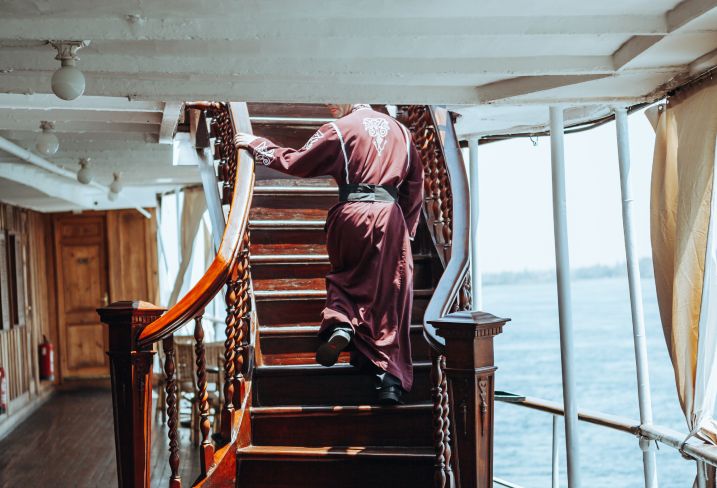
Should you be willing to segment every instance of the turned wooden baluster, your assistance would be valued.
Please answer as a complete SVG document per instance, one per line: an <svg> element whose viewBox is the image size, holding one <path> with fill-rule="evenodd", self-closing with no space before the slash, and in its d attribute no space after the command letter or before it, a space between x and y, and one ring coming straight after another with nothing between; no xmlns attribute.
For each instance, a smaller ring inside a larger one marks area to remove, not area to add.
<svg viewBox="0 0 717 488"><path fill-rule="evenodd" d="M248 312L250 308L250 297L249 293L250 277L250 267L249 250L250 242L249 229L244 233L242 249L239 259L237 271L238 278L240 282L238 304L236 308L236 320L238 330L235 347L235 405L239 406L243 399L245 391L245 377L246 345L249 339L249 323L247 319Z"/></svg>
<svg viewBox="0 0 717 488"><path fill-rule="evenodd" d="M197 400L196 405L198 410L199 422L199 430L201 435L200 448L202 451L200 458L201 468L201 474L205 475L212 466L213 462L214 449L209 437L210 429L208 392L207 387L208 384L206 366L206 358L204 342L204 333L202 321L203 310L201 314L195 317L195 326L194 330L197 385ZM218 415L217 411L214 415Z"/></svg>
<svg viewBox="0 0 717 488"><path fill-rule="evenodd" d="M236 172L236 150L232 138L232 127L228 112L226 110L216 111L211 128L212 134L215 138L215 155L219 155L222 162L220 169L223 183L222 196L222 204L231 204L231 200L233 195L234 183Z"/></svg>
<svg viewBox="0 0 717 488"><path fill-rule="evenodd" d="M237 273L237 267L235 264L232 268L230 276L227 283L227 290L225 296L226 309L225 330L226 337L224 357L225 361L224 368L224 395L225 403L222 412L222 419L221 424L222 436L226 442L231 439L232 428L235 408L234 403L235 344L236 340L237 326L236 308L240 283Z"/></svg>
<svg viewBox="0 0 717 488"><path fill-rule="evenodd" d="M165 355L164 371L166 376L166 403L167 407L169 448L170 455L169 462L171 473L169 484L169 488L177 488L181 487L181 479L179 475L179 465L180 461L179 452L179 436L178 431L179 421L178 398L177 394L176 365L173 335L171 335L163 340L163 348Z"/></svg>
<svg viewBox="0 0 717 488"><path fill-rule="evenodd" d="M247 250L243 249L236 265L238 282L237 299L234 309L235 341L234 348L234 400L235 408L240 408L243 397L243 385L244 381L243 374L244 361L243 348L243 344L245 337L245 332L243 318L245 303L246 289L249 285L244 279L244 272L247 264L243 258Z"/></svg>
<svg viewBox="0 0 717 488"><path fill-rule="evenodd" d="M451 465L451 456L450 417L447 385L444 372L445 366L445 356L434 354L431 373L432 383L433 416L434 428L434 447L436 454L434 481L435 488L453 488L455 483Z"/></svg>

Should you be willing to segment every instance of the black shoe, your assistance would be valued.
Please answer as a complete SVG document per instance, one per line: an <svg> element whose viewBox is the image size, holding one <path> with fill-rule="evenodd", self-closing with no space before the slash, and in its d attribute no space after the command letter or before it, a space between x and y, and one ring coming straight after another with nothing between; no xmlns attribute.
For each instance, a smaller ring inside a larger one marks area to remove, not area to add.
<svg viewBox="0 0 717 488"><path fill-rule="evenodd" d="M403 404L402 397L403 391L400 386L384 386L378 389L378 404L386 406Z"/></svg>
<svg viewBox="0 0 717 488"><path fill-rule="evenodd" d="M332 334L328 341L321 344L317 350L316 355L316 361L323 366L329 367L334 365L337 361L341 352L348 346L351 340L351 333L344 330L335 330Z"/></svg>

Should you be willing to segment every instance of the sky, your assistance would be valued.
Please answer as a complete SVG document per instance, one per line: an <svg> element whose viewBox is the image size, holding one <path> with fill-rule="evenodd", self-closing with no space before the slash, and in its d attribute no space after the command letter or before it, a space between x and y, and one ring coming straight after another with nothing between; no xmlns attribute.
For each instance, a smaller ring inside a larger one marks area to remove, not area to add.
<svg viewBox="0 0 717 488"><path fill-rule="evenodd" d="M479 147L480 225L478 234L482 272L487 273L512 271L553 269L555 265L552 212L552 195L549 136L538 138L535 147L529 138L516 139L486 144ZM615 123L611 122L598 128L565 136L566 185L570 262L572 268L601 264L612 265L626 261L622 226L620 186ZM654 140L654 132L642 110L629 116L630 149L634 180L636 238L639 257L650 257L649 216L650 181Z"/></svg>

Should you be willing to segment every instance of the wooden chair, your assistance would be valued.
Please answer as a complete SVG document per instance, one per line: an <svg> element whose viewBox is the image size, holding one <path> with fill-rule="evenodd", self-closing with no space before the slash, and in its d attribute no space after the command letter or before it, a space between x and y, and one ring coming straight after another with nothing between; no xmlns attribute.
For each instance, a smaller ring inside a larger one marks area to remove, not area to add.
<svg viewBox="0 0 717 488"><path fill-rule="evenodd" d="M196 393L197 389L195 343L194 338L190 336L175 336L174 344L176 355L176 376L177 380L179 405L181 414L181 403L183 399L190 404L189 422L191 431L191 440L193 444L198 445L199 439L199 414L196 402L197 398ZM224 347L224 342L214 342L205 344L210 415L213 415L213 431L218 432L220 416L222 404L222 390L221 382L223 367L219 365L219 354L223 357Z"/></svg>

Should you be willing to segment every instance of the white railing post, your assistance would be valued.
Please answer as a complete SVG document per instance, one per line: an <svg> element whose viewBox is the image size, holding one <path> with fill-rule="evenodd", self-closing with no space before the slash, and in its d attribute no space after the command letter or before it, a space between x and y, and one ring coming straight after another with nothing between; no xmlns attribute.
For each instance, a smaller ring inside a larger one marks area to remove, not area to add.
<svg viewBox="0 0 717 488"><path fill-rule="evenodd" d="M558 428L559 423L558 416L554 415L552 417L552 469L551 473L552 477L552 488L559 488L560 483L559 480L559 451Z"/></svg>
<svg viewBox="0 0 717 488"><path fill-rule="evenodd" d="M471 268L471 287L473 310L482 310L483 306L482 299L482 282L478 244L479 212L480 208L479 201L479 175L478 158L479 138L473 137L468 140L469 144L469 173L470 195L470 238L471 252L470 256Z"/></svg>
<svg viewBox="0 0 717 488"><path fill-rule="evenodd" d="M615 109L615 113L622 202L622 214L632 320L634 346L636 365L639 408L641 425L651 425L653 421L646 340L642 294L637 246L635 235L632 187L632 174L631 170L628 126L626 109L621 107ZM655 454L653 442L640 442L643 452L644 480L646 488L654 488L658 486Z"/></svg>
<svg viewBox="0 0 717 488"><path fill-rule="evenodd" d="M574 373L572 308L568 238L566 210L564 146L564 127L563 108L558 106L550 106L551 157L552 171L553 210L559 319L564 410L568 481L569 488L580 488L578 422L578 412L576 398Z"/></svg>

